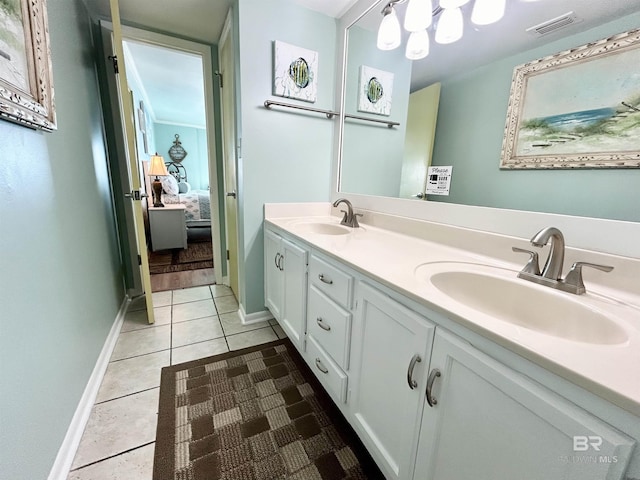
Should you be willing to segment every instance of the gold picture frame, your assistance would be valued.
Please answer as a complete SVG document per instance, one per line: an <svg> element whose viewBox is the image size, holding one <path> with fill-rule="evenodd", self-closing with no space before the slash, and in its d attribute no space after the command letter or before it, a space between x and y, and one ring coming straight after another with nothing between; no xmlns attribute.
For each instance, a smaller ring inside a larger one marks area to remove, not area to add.
<svg viewBox="0 0 640 480"><path fill-rule="evenodd" d="M637 79L637 66L640 61L640 29L619 34L518 66L514 70L501 155L500 169L563 169L586 168L640 168L640 85Z"/></svg>
<svg viewBox="0 0 640 480"><path fill-rule="evenodd" d="M0 4L0 30L3 34L0 38L0 118L33 128L52 131L57 129L49 38L46 0L8 0Z"/></svg>

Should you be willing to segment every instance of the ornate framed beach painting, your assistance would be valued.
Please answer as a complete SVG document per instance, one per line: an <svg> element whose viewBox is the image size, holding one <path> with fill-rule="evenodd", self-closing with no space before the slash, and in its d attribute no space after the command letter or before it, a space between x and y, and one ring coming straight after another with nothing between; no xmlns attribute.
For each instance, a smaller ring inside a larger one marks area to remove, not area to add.
<svg viewBox="0 0 640 480"><path fill-rule="evenodd" d="M31 127L51 131L56 129L56 120L46 5L46 0L0 0L0 118L12 121Z"/></svg>
<svg viewBox="0 0 640 480"><path fill-rule="evenodd" d="M274 41L273 47L274 51L273 59L274 63L273 76L273 95L301 100L313 103L317 101L318 81L318 56L317 52L279 41Z"/></svg>
<svg viewBox="0 0 640 480"><path fill-rule="evenodd" d="M513 76L500 164L500 169L630 168L640 168L640 45L640 30L633 30L515 67Z"/></svg>

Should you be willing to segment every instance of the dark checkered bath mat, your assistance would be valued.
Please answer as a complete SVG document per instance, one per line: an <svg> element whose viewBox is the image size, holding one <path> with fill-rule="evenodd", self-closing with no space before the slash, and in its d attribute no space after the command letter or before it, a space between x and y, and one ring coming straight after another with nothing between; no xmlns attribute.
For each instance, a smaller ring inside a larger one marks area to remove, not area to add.
<svg viewBox="0 0 640 480"><path fill-rule="evenodd" d="M154 462L153 480L263 480L286 479L307 480L384 479L341 414L319 384L288 339L275 342L168 367L162 369L159 410Z"/></svg>

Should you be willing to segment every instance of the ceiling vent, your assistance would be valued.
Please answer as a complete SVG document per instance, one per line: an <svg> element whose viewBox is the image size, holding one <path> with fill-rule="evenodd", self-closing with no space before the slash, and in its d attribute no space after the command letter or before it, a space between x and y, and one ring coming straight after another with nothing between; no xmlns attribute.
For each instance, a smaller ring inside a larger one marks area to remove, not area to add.
<svg viewBox="0 0 640 480"><path fill-rule="evenodd" d="M583 20L579 17L572 11L534 26L527 28L526 32L533 35L542 36L556 31L573 24L579 23Z"/></svg>

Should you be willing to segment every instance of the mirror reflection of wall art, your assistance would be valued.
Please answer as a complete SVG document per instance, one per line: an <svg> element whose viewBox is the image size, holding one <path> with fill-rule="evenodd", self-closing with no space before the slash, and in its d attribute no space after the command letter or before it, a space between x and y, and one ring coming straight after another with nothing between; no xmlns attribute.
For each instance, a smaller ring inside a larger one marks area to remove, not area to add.
<svg viewBox="0 0 640 480"><path fill-rule="evenodd" d="M388 116L390 115L391 111L394 74L363 65L360 68L360 72L358 92L358 111Z"/></svg>
<svg viewBox="0 0 640 480"><path fill-rule="evenodd" d="M31 127L51 131L56 129L56 121L46 6L46 0L0 0L0 117L15 122Z"/></svg>
<svg viewBox="0 0 640 480"><path fill-rule="evenodd" d="M501 169L596 168L640 168L640 75L636 67L640 64L640 30L633 30L516 67L513 77L500 165Z"/></svg>
<svg viewBox="0 0 640 480"><path fill-rule="evenodd" d="M279 41L274 41L273 95L301 100L314 103L317 99L317 86L318 56L317 52L299 47Z"/></svg>

